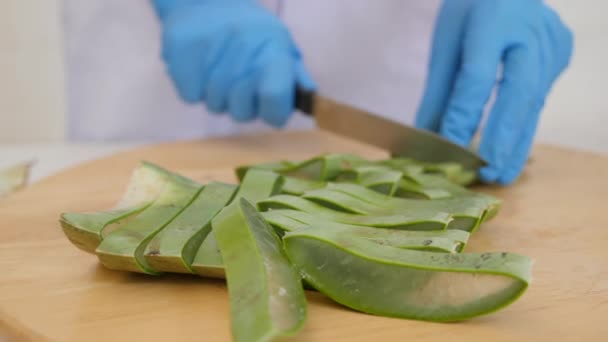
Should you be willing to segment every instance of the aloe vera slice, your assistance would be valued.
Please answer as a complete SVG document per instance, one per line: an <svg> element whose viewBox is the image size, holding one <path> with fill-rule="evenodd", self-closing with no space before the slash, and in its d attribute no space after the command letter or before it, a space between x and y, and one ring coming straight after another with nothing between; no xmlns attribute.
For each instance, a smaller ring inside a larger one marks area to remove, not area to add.
<svg viewBox="0 0 608 342"><path fill-rule="evenodd" d="M286 233L283 239L286 251L293 264L297 266L303 278L318 290L339 303L356 310L376 315L434 321L460 321L495 311L511 303L524 293L530 281L531 259L520 255L508 253L459 254L426 252L397 248L329 229L309 228Z"/></svg>
<svg viewBox="0 0 608 342"><path fill-rule="evenodd" d="M308 191L324 188L326 186L326 182L320 181L310 180L292 177L284 177L284 183L282 187L281 192L285 194L296 195L301 195Z"/></svg>
<svg viewBox="0 0 608 342"><path fill-rule="evenodd" d="M284 179L280 175L271 171L261 169L251 168L245 174L238 190L231 203L238 202L242 197L254 203L260 200L268 197L280 192ZM191 266L193 272L201 276L217 278L224 278L224 269L223 260L217 242L213 233L207 235L198 249Z"/></svg>
<svg viewBox="0 0 608 342"><path fill-rule="evenodd" d="M8 195L23 188L27 185L29 178L31 169L34 163L33 161L26 161L28 162L23 162L4 169L0 169L0 198Z"/></svg>
<svg viewBox="0 0 608 342"><path fill-rule="evenodd" d="M263 163L252 165L240 166L236 168L235 172L237 177L239 181L242 181L246 173L251 169L257 169L276 172L277 173L281 173L282 171L295 166L296 164L292 162L288 161L278 161L276 162L271 162Z"/></svg>
<svg viewBox="0 0 608 342"><path fill-rule="evenodd" d="M225 263L226 277L230 300L232 333L235 341L270 341L278 337L294 335L304 324L306 317L306 300L299 275L288 261L278 237L250 203L243 198L223 209L211 223Z"/></svg>
<svg viewBox="0 0 608 342"><path fill-rule="evenodd" d="M325 181L334 179L343 172L350 170L357 166L369 163L367 160L357 156L349 154L327 154L312 158L303 162L296 164L289 168L284 169L279 172L281 175L304 179Z"/></svg>
<svg viewBox="0 0 608 342"><path fill-rule="evenodd" d="M149 265L143 254L147 244L153 237L187 207L197 195L201 189L201 185L176 174L171 174L167 182L154 202L134 218L119 229L105 236L95 252L103 265L110 269L129 271L156 275L160 273Z"/></svg>
<svg viewBox="0 0 608 342"><path fill-rule="evenodd" d="M402 248L433 251L438 252L461 252L469 238L469 233L459 230L423 231L413 231L389 229L343 224L330 221L323 219L311 214L299 211L286 209L262 212L262 216L269 224L283 231L281 235L285 232L293 231L310 227L316 227L324 229L332 229L370 240L380 244Z"/></svg>
<svg viewBox="0 0 608 342"><path fill-rule="evenodd" d="M145 250L144 255L149 266L158 271L180 273L192 273L191 264L199 248L211 229L211 220L230 200L236 190L237 186L223 183L214 182L207 184L191 204L187 207L149 242Z"/></svg>
<svg viewBox="0 0 608 342"><path fill-rule="evenodd" d="M388 197L366 188L353 184L329 183L326 189L315 190L305 193L303 197L343 211L365 215L383 215L416 213L430 215L437 212L445 212L452 215L453 219L448 225L447 229L458 229L473 232L480 224L490 207L486 198L473 196L466 197L434 200L419 200Z"/></svg>
<svg viewBox="0 0 608 342"><path fill-rule="evenodd" d="M331 221L354 225L413 230L441 230L445 229L452 219L450 215L444 212L437 210L411 210L403 213L399 213L384 215L362 215L342 212L330 209L312 201L299 197L288 195L276 195L258 202L258 207L263 211L274 209L293 209L310 213Z"/></svg>
<svg viewBox="0 0 608 342"><path fill-rule="evenodd" d="M123 196L113 209L105 211L77 213L61 213L60 222L64 233L75 246L89 253L94 253L104 236L121 227L151 204L153 200L157 197L165 185L170 174L167 170L148 162L142 162L133 172L128 183L127 188Z"/></svg>

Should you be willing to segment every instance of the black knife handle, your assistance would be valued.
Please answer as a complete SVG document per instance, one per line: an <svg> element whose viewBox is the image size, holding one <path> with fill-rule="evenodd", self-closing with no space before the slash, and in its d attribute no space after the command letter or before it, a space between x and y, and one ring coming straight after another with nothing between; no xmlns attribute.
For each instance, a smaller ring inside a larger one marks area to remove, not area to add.
<svg viewBox="0 0 608 342"><path fill-rule="evenodd" d="M294 100L294 108L300 111L304 114L309 116L313 116L314 112L315 92L310 90L307 90L299 86L296 86Z"/></svg>

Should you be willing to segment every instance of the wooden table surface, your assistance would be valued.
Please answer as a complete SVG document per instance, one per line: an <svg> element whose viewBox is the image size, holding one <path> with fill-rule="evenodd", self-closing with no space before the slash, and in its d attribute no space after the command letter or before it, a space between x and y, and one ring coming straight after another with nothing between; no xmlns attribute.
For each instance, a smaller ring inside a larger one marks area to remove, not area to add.
<svg viewBox="0 0 608 342"><path fill-rule="evenodd" d="M323 152L354 152L370 158L386 156L381 151L327 134L316 132L294 132L167 144L140 148L78 166L46 179L0 202L0 335L10 340L105 341L230 341L228 299L224 282L190 276L168 275L159 278L107 270L99 265L96 257L82 252L68 242L58 224L59 213L66 211L83 211L109 208L120 196L134 167L142 160L148 160L201 181L215 180L234 181L233 166L286 158L300 160ZM505 201L498 217L485 225L474 235L468 247L469 251L510 251L528 255L535 260L532 285L522 298L502 311L466 322L446 324L377 317L347 310L334 304L317 293L309 292L309 318L297 341L595 341L608 341L608 157L544 146L535 150L530 165L518 184L507 188L484 188L479 190L494 194Z"/></svg>

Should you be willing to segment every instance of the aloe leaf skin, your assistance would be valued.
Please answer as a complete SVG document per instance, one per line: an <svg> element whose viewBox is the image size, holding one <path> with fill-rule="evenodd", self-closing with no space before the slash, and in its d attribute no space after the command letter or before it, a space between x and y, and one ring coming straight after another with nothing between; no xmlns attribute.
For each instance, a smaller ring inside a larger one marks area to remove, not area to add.
<svg viewBox="0 0 608 342"><path fill-rule="evenodd" d="M269 341L282 336L290 336L296 334L304 324L306 317L306 300L299 275L289 262L283 250L281 241L271 228L248 201L242 198L237 202L233 203L221 211L212 221L212 227L225 262L225 269L230 301L231 315L231 329L235 341Z"/></svg>
<svg viewBox="0 0 608 342"><path fill-rule="evenodd" d="M231 199L238 186L216 182L212 182L206 185L194 200L174 219L149 242L145 250L144 255L148 265L157 271L179 273L192 273L191 264L197 251L211 229L211 221L216 214L220 212Z"/></svg>
<svg viewBox="0 0 608 342"><path fill-rule="evenodd" d="M283 239L286 252L293 264L297 266L303 278L318 290L337 302L353 309L375 315L442 322L461 321L493 312L508 305L521 296L528 287L531 269L531 260L524 256L508 253L485 253L481 254L439 253L403 249L377 243L366 239L328 229L309 228L286 233Z"/></svg>
<svg viewBox="0 0 608 342"><path fill-rule="evenodd" d="M247 170L237 191L231 203L238 202L241 198L245 198L253 203L273 195L280 192L285 179L280 175L274 172L262 169L251 168ZM193 272L201 276L216 278L225 278L224 271L223 260L215 237L212 231L203 241L197 251L191 266Z"/></svg>
<svg viewBox="0 0 608 342"><path fill-rule="evenodd" d="M258 202L258 207L263 211L267 211L273 209L292 209L306 212L323 218L332 221L346 224L396 229L417 230L444 230L452 220L450 215L441 211L431 210L421 210L417 211L411 210L406 212L386 215L362 215L343 212L330 209L312 201L300 197L287 195L276 195Z"/></svg>
<svg viewBox="0 0 608 342"><path fill-rule="evenodd" d="M132 173L126 189L121 199L114 208L106 211L77 213L61 213L60 218L60 223L64 233L73 244L86 252L93 253L105 236L124 225L152 203L165 185L169 176L170 172L154 164L147 162L142 162Z"/></svg>
<svg viewBox="0 0 608 342"><path fill-rule="evenodd" d="M154 236L186 208L201 190L200 185L186 178L173 174L155 201L138 215L119 229L106 236L96 250L96 254L103 265L110 269L136 272L157 275L161 273L149 265L143 254L147 244Z"/></svg>
<svg viewBox="0 0 608 342"><path fill-rule="evenodd" d="M467 242L469 237L469 233L459 230L423 231L414 231L390 229L351 225L329 221L314 215L304 212L286 209L281 209L260 213L268 223L282 231L281 235L287 232L312 227L316 227L324 229L331 229L355 236L367 239L380 244L401 248L453 253L461 251Z"/></svg>

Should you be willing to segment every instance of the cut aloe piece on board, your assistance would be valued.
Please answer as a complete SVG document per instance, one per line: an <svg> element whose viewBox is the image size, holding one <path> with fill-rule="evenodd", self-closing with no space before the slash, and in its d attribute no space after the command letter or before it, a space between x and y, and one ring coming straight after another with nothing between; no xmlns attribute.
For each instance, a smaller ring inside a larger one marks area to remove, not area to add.
<svg viewBox="0 0 608 342"><path fill-rule="evenodd" d="M384 215L362 215L343 212L330 209L312 201L300 197L288 195L276 195L258 202L258 207L263 211L267 211L273 209L292 209L310 213L331 221L354 225L399 229L416 230L441 230L445 229L452 219L450 215L444 212L437 210L413 210L403 213Z"/></svg>
<svg viewBox="0 0 608 342"><path fill-rule="evenodd" d="M433 200L418 200L389 197L355 184L329 183L325 189L311 191L304 194L303 198L309 199L338 210L364 215L388 215L412 213L421 213L446 212L453 216L453 220L448 225L448 229L458 229L473 232L480 224L486 212L490 207L485 197L471 196L467 197Z"/></svg>
<svg viewBox="0 0 608 342"><path fill-rule="evenodd" d="M376 315L434 321L458 321L493 312L515 301L527 288L531 275L531 259L520 255L508 253L463 254L439 253L402 249L376 243L366 239L328 229L310 228L287 233L283 239L286 251L293 264L297 266L303 278L318 290L339 303L356 310Z"/></svg>
<svg viewBox="0 0 608 342"><path fill-rule="evenodd" d="M207 236L211 229L211 221L226 205L231 199L238 186L223 183L213 182L207 184L191 204L187 207L149 242L144 253L147 263L154 269L162 272L185 273L193 273L191 267L194 257L202 243Z"/></svg>
<svg viewBox="0 0 608 342"><path fill-rule="evenodd" d="M280 173L284 170L292 167L297 164L289 161L278 161L276 162L270 162L251 165L242 166L235 168L235 172L239 182L242 181L246 173L251 169L258 169Z"/></svg>
<svg viewBox="0 0 608 342"><path fill-rule="evenodd" d="M360 157L349 154L327 154L312 158L303 162L296 164L289 168L280 171L281 175L305 179L325 181L334 179L342 173L360 165L368 164L368 161Z"/></svg>
<svg viewBox="0 0 608 342"><path fill-rule="evenodd" d="M231 203L238 202L241 198L245 198L253 203L277 193L280 192L283 182L283 177L276 173L266 170L252 168L247 171ZM194 273L205 277L224 278L224 269L223 262L216 239L213 233L207 235L198 249L191 266Z"/></svg>
<svg viewBox="0 0 608 342"><path fill-rule="evenodd" d="M324 229L331 229L366 239L381 244L401 248L423 250L439 252L461 252L469 238L469 233L459 230L423 231L413 231L389 229L343 224L326 220L314 215L304 212L286 209L268 211L261 214L268 223L282 231L281 236L286 232L313 227Z"/></svg>
<svg viewBox="0 0 608 342"><path fill-rule="evenodd" d="M34 163L32 160L27 162L23 162L13 166L6 168L0 170L0 198L8 195L25 187L28 182L31 169Z"/></svg>
<svg viewBox="0 0 608 342"><path fill-rule="evenodd" d="M106 211L78 213L63 213L60 217L60 223L64 233L75 246L89 253L94 253L104 236L121 227L152 203L164 187L170 174L167 170L148 162L142 162L133 172L124 195L114 208Z"/></svg>
<svg viewBox="0 0 608 342"><path fill-rule="evenodd" d="M284 183L282 187L281 192L285 194L296 195L301 195L306 192L312 190L324 188L326 186L326 182L320 181L310 180L292 177L284 177Z"/></svg>
<svg viewBox="0 0 608 342"><path fill-rule="evenodd" d="M99 260L106 267L111 269L145 273L155 275L161 273L149 265L144 255L144 251L149 241L162 229L186 208L198 194L201 189L201 185L176 174L171 174L166 184L154 202L135 217L119 229L105 236L96 250Z"/></svg>
<svg viewBox="0 0 608 342"><path fill-rule="evenodd" d="M242 198L223 209L212 222L212 227L225 262L225 269L230 301L232 333L235 341L271 341L278 337L293 335L299 331L304 324L306 317L306 300L299 275L288 261L279 238L249 202Z"/></svg>
<svg viewBox="0 0 608 342"><path fill-rule="evenodd" d="M352 170L344 172L337 178L337 182L347 182L356 183L386 195L392 196L397 189L398 184L403 176L403 172L391 169L385 166L369 165L357 166Z"/></svg>

